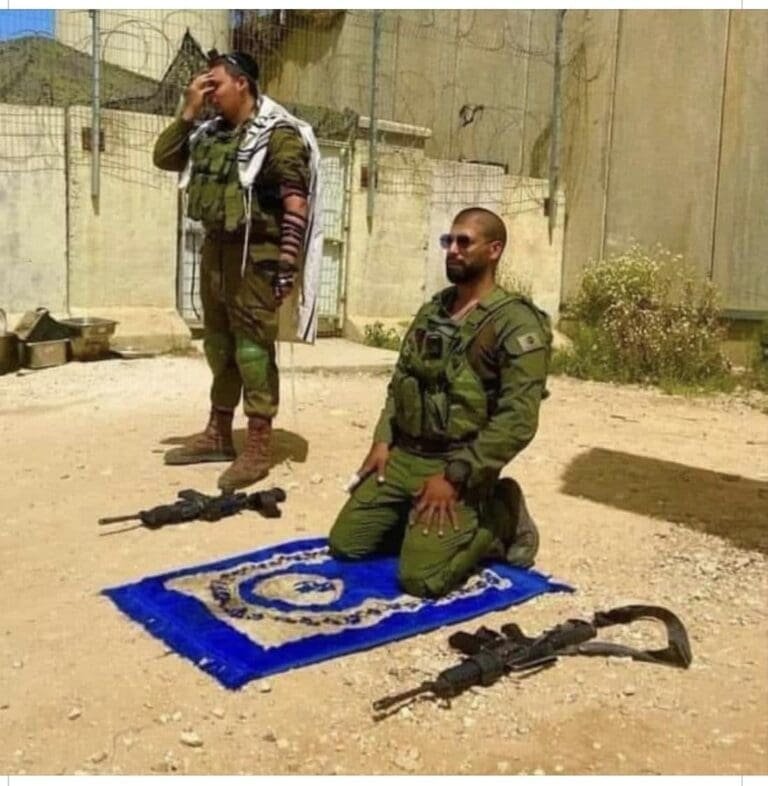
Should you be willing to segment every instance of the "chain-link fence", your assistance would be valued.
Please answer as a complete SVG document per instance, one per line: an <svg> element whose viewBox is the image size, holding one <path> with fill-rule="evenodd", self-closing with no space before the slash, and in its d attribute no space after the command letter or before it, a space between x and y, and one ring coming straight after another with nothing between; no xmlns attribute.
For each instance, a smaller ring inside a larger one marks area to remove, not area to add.
<svg viewBox="0 0 768 786"><path fill-rule="evenodd" d="M394 205L406 202L429 246L455 210L472 203L484 204L506 215L542 211L547 195L531 178L547 178L551 137L554 14L546 11L271 11L189 10L179 11L60 10L47 12L0 10L0 180L10 188L20 187L19 212L35 212L41 183L30 175L58 174L47 204L63 200L68 226L59 233L71 245L78 208L70 204L91 186L94 207L104 219L132 204L155 205L169 180L152 165L151 150L159 129L174 113L189 78L204 69L210 49L249 51L259 63L261 90L313 124L324 154L326 255L322 274L321 311L338 327L345 294L345 261L349 252L350 206L359 192L374 190L357 214L388 221ZM189 321L197 321L201 309L195 287L198 242L194 237L178 244L177 306ZM98 155L93 153L93 125L100 127ZM440 282L440 273L426 274L427 288ZM98 87L98 111L94 109L94 86ZM31 222L20 218L20 233ZM428 252L437 260L439 249Z"/></svg>
<svg viewBox="0 0 768 786"><path fill-rule="evenodd" d="M751 206L760 204L765 163L761 144L766 46L754 31L766 29L768 15L731 12L567 12L564 37L556 34L560 11L395 11L228 10L134 11L4 11L0 12L0 194L5 194L0 240L18 257L41 260L58 246L29 249L32 237L61 237L70 259L78 216L77 198L88 191L93 168L101 165L90 188L113 191L100 205L102 222L133 204L158 206L169 179L153 167L150 153L159 128L173 115L189 77L204 68L208 50L246 49L259 61L263 91L313 124L326 152L336 150L326 165L330 196L325 218L336 273L327 277L328 308L336 310L347 295L345 267L357 223L368 220L366 254L411 254L425 247L425 291L441 282L434 239L456 209L476 202L497 210L511 225L518 217L543 218L552 244L566 221L556 196L560 180L567 183L569 220L561 251L563 291L571 291L584 263L637 240L651 246L658 242L684 255L703 276L718 281L731 307L754 308L765 302L760 212L739 207L743 193ZM26 278L0 265L0 289L19 290ZM100 115L93 114L94 42L98 50ZM406 224L398 243L371 230L375 226ZM101 159L92 154L91 125L99 122ZM669 41L651 57L648 47L653 40ZM538 232L538 224L516 229L524 237ZM68 227L40 226L64 216Z"/></svg>
<svg viewBox="0 0 768 786"><path fill-rule="evenodd" d="M345 134L352 117L370 116L422 130L426 155L436 158L479 162L498 166L505 173L546 177L552 100L553 18L549 12L383 11L379 34L375 37L372 11L133 11L101 10L95 22L89 11L0 11L0 103L17 106L58 107L92 104L94 29L98 30L101 107L150 114L172 115L186 81L204 66L207 50L237 48L252 52L260 64L262 89L278 101L300 108L314 124ZM18 152L19 139L28 135L22 122L6 116L0 134L4 161ZM396 190L418 188L405 171L382 173L381 187ZM381 134L400 141L415 129L381 130ZM132 140L138 147L149 140ZM375 110L371 104L375 85Z"/></svg>

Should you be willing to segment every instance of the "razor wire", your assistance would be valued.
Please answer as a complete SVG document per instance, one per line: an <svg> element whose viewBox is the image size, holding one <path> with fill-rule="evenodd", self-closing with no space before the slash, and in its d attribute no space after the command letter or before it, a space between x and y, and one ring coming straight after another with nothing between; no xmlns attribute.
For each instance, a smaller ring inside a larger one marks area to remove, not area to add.
<svg viewBox="0 0 768 786"><path fill-rule="evenodd" d="M105 175L151 188L157 179L150 153L159 128L175 113L184 85L205 66L208 50L242 49L253 53L261 69L261 87L266 93L316 124L321 114L327 133L365 139L365 131L352 127L356 118L369 115L373 16L371 11L100 10L99 14L102 125L107 145L102 162ZM549 125L552 46L546 11L383 11L378 117L404 129L400 135L381 131L382 146L390 152L380 166L378 187L388 194L424 193L431 188L428 167L413 162L423 158L490 164L503 174L542 176L542 139ZM70 128L66 141L63 134L74 108L91 106L92 34L88 10L0 11L0 171L62 170L66 150L84 146L82 128ZM443 177L440 182L447 195L461 193L462 179L452 185ZM525 75L524 86L506 75ZM534 77L540 83L533 92L528 84ZM408 136L414 128L423 136Z"/></svg>

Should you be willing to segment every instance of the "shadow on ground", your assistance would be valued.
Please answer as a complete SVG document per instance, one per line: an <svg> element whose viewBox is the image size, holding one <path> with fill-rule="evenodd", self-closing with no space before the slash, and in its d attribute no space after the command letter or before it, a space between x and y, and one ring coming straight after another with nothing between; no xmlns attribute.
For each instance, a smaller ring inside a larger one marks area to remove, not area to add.
<svg viewBox="0 0 768 786"><path fill-rule="evenodd" d="M306 463L308 452L308 441L300 435L283 429L274 429L272 441L272 466L275 466L287 460L298 463ZM235 448L238 453L243 449L246 433L245 429L233 431L233 439ZM187 439L193 435L173 436L163 439L160 444L173 446L182 444Z"/></svg>
<svg viewBox="0 0 768 786"><path fill-rule="evenodd" d="M684 525L692 529L725 538L737 546L768 553L768 484L737 475L725 474L677 463L601 448L594 448L576 457L568 466L563 476L562 492L628 511Z"/></svg>

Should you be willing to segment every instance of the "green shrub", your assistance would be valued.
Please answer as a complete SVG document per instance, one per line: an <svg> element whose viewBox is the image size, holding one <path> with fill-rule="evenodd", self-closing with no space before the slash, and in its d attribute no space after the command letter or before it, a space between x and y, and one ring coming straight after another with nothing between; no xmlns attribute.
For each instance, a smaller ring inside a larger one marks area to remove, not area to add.
<svg viewBox="0 0 768 786"><path fill-rule="evenodd" d="M717 291L711 283L698 281L679 256L660 248L650 252L634 245L626 252L588 265L585 269L578 293L569 307L569 315L579 320L572 336L572 346L557 359L556 366L575 376L607 381L657 384L668 389L693 386L728 388L730 377L728 364L721 350L724 331L719 321Z"/></svg>
<svg viewBox="0 0 768 786"><path fill-rule="evenodd" d="M371 325L364 326L364 343L369 346L394 350L398 350L401 343L401 338L398 332L395 328L390 328L386 329L382 323L377 321Z"/></svg>
<svg viewBox="0 0 768 786"><path fill-rule="evenodd" d="M663 270L681 262L682 258L660 249L652 256L638 246L632 246L627 252L598 261L592 261L585 267L576 297L569 306L569 314L587 325L596 326L600 324L608 312L617 307L626 307L640 309L650 308L667 298L669 282L663 274Z"/></svg>
<svg viewBox="0 0 768 786"><path fill-rule="evenodd" d="M745 375L748 387L768 393L768 320L762 323L762 328L753 349L751 361L746 371Z"/></svg>
<svg viewBox="0 0 768 786"><path fill-rule="evenodd" d="M748 374L749 387L768 393L768 362L763 361L760 365L755 365Z"/></svg>

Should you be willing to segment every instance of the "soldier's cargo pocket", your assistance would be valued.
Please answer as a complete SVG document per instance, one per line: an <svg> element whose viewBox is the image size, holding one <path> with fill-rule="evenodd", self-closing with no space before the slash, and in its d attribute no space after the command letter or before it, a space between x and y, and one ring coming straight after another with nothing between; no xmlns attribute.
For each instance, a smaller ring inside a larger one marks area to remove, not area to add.
<svg viewBox="0 0 768 786"><path fill-rule="evenodd" d="M379 495L381 490L381 486L378 481L376 473L372 473L359 484L351 493L351 498L355 503L365 505L374 503Z"/></svg>
<svg viewBox="0 0 768 786"><path fill-rule="evenodd" d="M234 329L238 328L257 342L263 345L271 344L277 339L278 325L277 305L272 285L273 277L271 272L264 270L261 264L248 263L245 274L240 282L232 305L230 318Z"/></svg>

